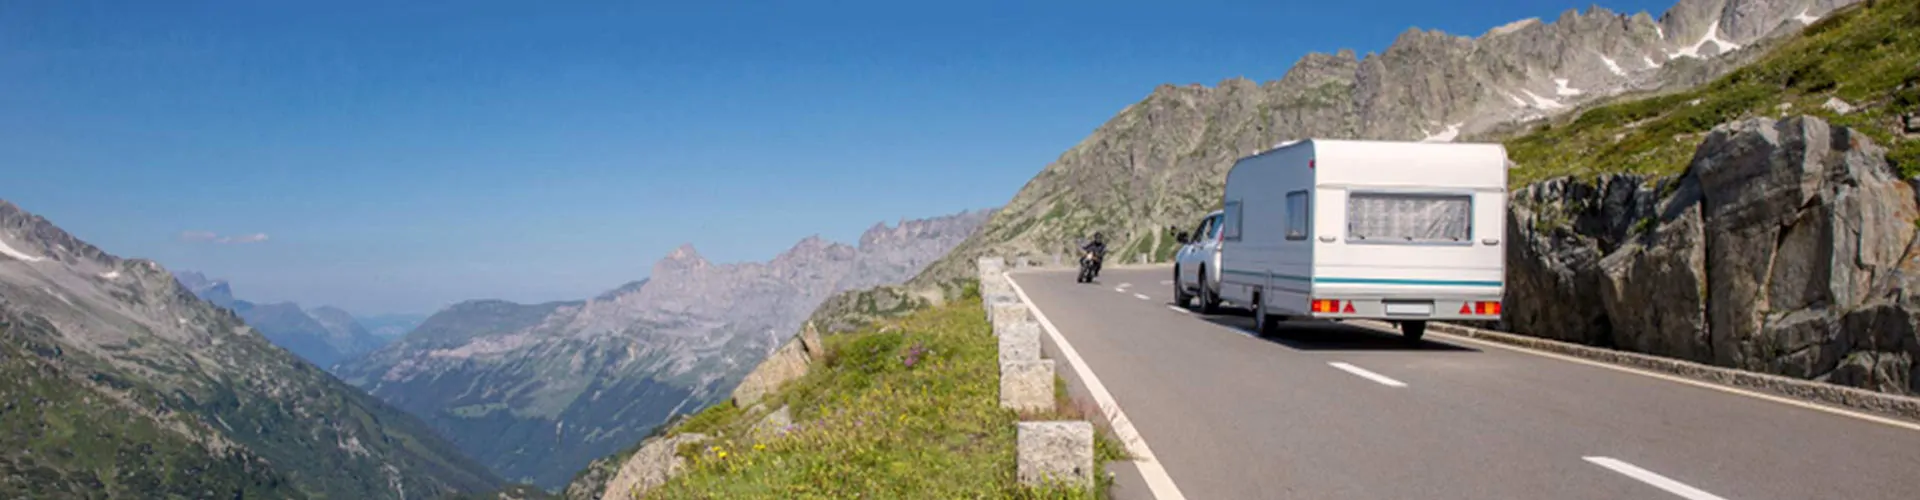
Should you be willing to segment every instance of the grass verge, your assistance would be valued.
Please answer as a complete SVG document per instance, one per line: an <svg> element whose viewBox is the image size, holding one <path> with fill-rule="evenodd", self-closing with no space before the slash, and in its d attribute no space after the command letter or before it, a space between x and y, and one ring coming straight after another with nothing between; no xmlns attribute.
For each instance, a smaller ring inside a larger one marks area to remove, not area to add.
<svg viewBox="0 0 1920 500"><path fill-rule="evenodd" d="M1023 488L1015 479L1016 422L1022 417L998 406L997 343L983 314L977 294L969 297L874 325L853 333L826 337L827 354L811 371L766 400L763 409L743 409L724 402L687 419L675 432L700 432L715 437L712 441L678 450L689 461L686 472L651 492L647 498L807 499L814 498L993 498L1060 499L1099 498L1106 481L1092 491L1061 488ZM771 409L788 406L793 422L781 436L754 436L753 429ZM1117 442L1102 435L1096 447L1101 458L1119 456Z"/></svg>

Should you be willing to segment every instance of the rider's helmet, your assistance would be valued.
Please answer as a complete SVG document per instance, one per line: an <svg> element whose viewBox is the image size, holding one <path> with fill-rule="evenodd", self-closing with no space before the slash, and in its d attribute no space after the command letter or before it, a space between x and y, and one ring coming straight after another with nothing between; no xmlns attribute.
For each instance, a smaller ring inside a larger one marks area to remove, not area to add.
<svg viewBox="0 0 1920 500"><path fill-rule="evenodd" d="M1095 232L1092 238L1092 241L1098 243L1104 243L1104 235L1100 232Z"/></svg>

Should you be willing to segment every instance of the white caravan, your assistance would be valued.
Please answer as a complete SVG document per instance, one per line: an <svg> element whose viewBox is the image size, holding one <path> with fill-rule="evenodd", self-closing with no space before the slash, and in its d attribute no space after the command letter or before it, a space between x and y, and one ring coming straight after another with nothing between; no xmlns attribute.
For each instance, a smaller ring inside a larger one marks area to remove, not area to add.
<svg viewBox="0 0 1920 500"><path fill-rule="evenodd" d="M1183 246L1175 258L1174 283L1176 302L1186 307L1197 297L1203 312L1212 313L1224 300L1253 310L1260 334L1272 333L1277 322L1288 317L1387 320L1398 324L1406 338L1419 340L1429 320L1497 320L1504 286L1504 225L1506 214L1507 157L1502 145L1481 144L1327 140L1311 139L1287 143L1238 161L1228 173L1221 210L1205 216L1193 232L1176 236Z"/></svg>

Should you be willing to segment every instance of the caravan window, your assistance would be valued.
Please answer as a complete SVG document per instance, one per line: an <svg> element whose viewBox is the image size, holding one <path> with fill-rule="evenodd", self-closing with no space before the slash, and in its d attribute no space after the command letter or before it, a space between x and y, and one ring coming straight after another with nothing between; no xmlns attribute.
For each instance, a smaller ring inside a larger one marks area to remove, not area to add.
<svg viewBox="0 0 1920 500"><path fill-rule="evenodd" d="M1230 201L1225 203L1223 213L1224 211L1223 223L1224 239L1228 241L1239 241L1241 237L1242 213L1242 202L1238 201Z"/></svg>
<svg viewBox="0 0 1920 500"><path fill-rule="evenodd" d="M1348 209L1349 238L1360 242L1395 242L1458 243L1470 242L1472 197L1466 194L1390 193L1356 193L1349 194Z"/></svg>
<svg viewBox="0 0 1920 500"><path fill-rule="evenodd" d="M1286 240L1303 240L1307 238L1310 227L1310 206L1307 190L1301 190L1285 194L1287 223Z"/></svg>

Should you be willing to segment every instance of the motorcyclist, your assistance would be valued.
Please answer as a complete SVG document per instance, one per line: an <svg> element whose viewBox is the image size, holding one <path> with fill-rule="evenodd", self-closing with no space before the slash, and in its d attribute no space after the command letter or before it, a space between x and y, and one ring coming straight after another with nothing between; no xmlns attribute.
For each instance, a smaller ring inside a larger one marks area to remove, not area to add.
<svg viewBox="0 0 1920 500"><path fill-rule="evenodd" d="M1106 247L1104 241L1104 236L1102 232L1097 232L1093 235L1092 240L1082 246L1082 250L1091 254L1096 258L1092 263L1092 273L1097 276L1104 258Z"/></svg>

